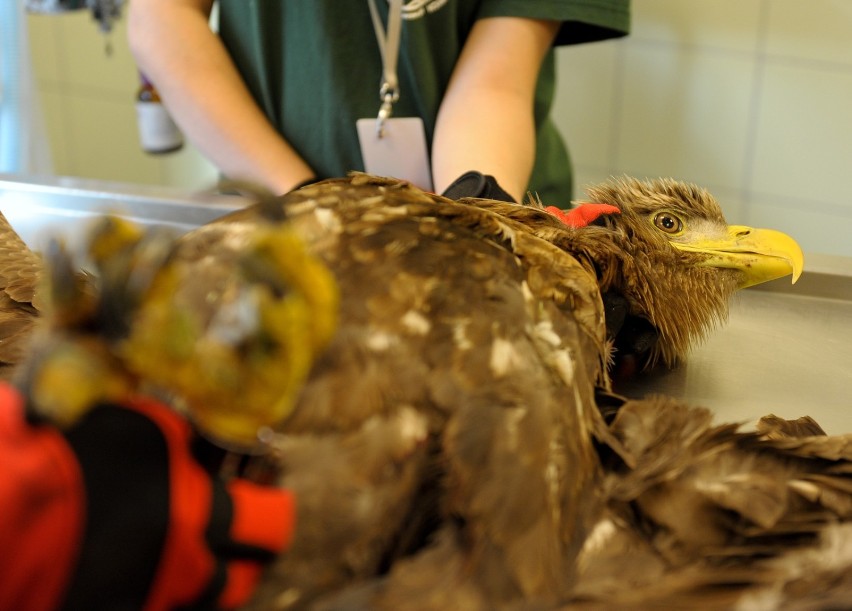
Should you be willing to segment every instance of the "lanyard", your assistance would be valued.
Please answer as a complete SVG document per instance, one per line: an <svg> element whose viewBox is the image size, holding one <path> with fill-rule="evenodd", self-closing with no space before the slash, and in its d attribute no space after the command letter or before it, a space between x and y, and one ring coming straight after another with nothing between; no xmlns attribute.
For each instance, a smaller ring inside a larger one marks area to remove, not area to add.
<svg viewBox="0 0 852 611"><path fill-rule="evenodd" d="M389 0L388 28L386 32L379 15L375 0L368 0L373 25L383 65L382 83L379 92L381 103L377 120L377 134L380 139L384 135L385 122L392 115L392 105L399 99L399 90L397 72L397 66L402 22L401 17L403 0Z"/></svg>

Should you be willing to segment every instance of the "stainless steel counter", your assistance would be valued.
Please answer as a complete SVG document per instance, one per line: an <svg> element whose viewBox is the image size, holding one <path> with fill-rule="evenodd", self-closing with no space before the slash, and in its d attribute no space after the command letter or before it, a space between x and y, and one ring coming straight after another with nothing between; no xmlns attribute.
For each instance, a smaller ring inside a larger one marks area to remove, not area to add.
<svg viewBox="0 0 852 611"><path fill-rule="evenodd" d="M831 434L852 433L852 258L805 255L805 271L797 284L791 285L789 277L741 291L733 302L728 323L710 335L705 343L694 350L685 364L673 371L656 372L620 390L629 396L641 396L647 393L661 393L681 397L692 403L712 408L719 422L742 421L752 423L769 412L789 419L810 414Z"/></svg>
<svg viewBox="0 0 852 611"><path fill-rule="evenodd" d="M704 344L694 350L687 363L676 370L651 374L621 391L633 397L651 393L666 393L715 410L718 420L751 422L770 412L790 419L807 414L816 418L829 433L852 432L852 258L811 256L806 256L805 273L795 286L787 278L745 290L735 297L728 324L712 333ZM249 203L241 198L211 194L190 195L173 190L61 178L40 179L0 175L0 209L32 248L40 248L46 235L63 234L72 245L92 217L112 211L145 224L162 224L183 232Z"/></svg>
<svg viewBox="0 0 852 611"><path fill-rule="evenodd" d="M59 177L32 177L0 173L0 210L31 248L39 249L49 236L62 236L73 246L85 233L86 226L95 217L109 213L117 214L145 225L162 225L171 227L180 232L184 232L224 214L247 205L248 201L239 197L208 193L191 194L173 189Z"/></svg>

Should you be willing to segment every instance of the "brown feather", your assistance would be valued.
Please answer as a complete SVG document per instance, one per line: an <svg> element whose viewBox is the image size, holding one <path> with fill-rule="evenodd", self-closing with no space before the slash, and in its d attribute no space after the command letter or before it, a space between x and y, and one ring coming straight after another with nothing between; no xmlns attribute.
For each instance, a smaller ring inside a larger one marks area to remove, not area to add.
<svg viewBox="0 0 852 611"><path fill-rule="evenodd" d="M821 426L810 416L804 416L794 420L788 420L771 414L760 418L756 426L758 431L768 438L803 437L810 436L827 435Z"/></svg>
<svg viewBox="0 0 852 611"><path fill-rule="evenodd" d="M8 379L12 374L12 366L20 361L26 353L26 346L37 319L39 311L43 306L39 290L41 283L43 266L40 258L31 251L11 226L5 216L0 212L0 378Z"/></svg>
<svg viewBox="0 0 852 611"><path fill-rule="evenodd" d="M848 597L852 559L852 531L845 522L852 514L852 465L849 460L849 436L766 437L760 433L740 432L732 425L713 426L707 410L688 407L670 399L656 398L624 403L612 425L614 434L633 457L634 468L616 465L609 471L605 485L609 505L579 558L581 571L572 600L564 609L694 607L713 609L742 608L829 608ZM628 555L613 567L618 552Z"/></svg>
<svg viewBox="0 0 852 611"><path fill-rule="evenodd" d="M336 550L336 558L357 557L365 561L337 586L371 575L387 550L367 543L389 538L419 542L394 564L387 586L371 604L384 604L406 588L413 566L443 572L448 553L465 569L455 577L459 591L474 592L484 604L527 598L559 599L570 589L573 558L598 503L592 487L598 470L591 435L605 428L593 404L594 383L605 381L602 311L595 281L571 256L533 235L524 225L485 209L444 200L399 183L358 176L352 179L321 183L285 197L283 204L290 220L337 276L344 306L341 329L324 357L316 365L295 411L280 431L287 436L348 433L375 417L394 419L404 409L415 408L424 418L434 445L425 466L409 467L426 474L419 493L433 499L426 520L416 494L405 511L387 512L376 506L373 524L359 534L325 532L326 541L305 547ZM289 602L299 607L321 586L286 568L300 559L295 552L275 568L254 605L269 609L281 592L301 592ZM285 481L300 496L312 494L298 482L320 482L323 463L292 465L285 452L281 458ZM407 524L444 524L440 539L453 550L433 548L429 529L412 537ZM358 455L348 461L354 477L364 468ZM402 460L419 464L424 458L418 454ZM304 520L323 519L323 511Z"/></svg>

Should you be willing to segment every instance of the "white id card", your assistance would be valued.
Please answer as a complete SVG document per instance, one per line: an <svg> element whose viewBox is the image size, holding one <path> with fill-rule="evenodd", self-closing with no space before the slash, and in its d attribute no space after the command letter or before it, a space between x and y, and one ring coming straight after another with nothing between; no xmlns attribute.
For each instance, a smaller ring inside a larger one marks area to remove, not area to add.
<svg viewBox="0 0 852 611"><path fill-rule="evenodd" d="M424 127L420 117L392 117L385 120L383 137L377 136L377 118L364 118L356 120L356 125L366 173L406 180L423 189L429 191L433 190Z"/></svg>

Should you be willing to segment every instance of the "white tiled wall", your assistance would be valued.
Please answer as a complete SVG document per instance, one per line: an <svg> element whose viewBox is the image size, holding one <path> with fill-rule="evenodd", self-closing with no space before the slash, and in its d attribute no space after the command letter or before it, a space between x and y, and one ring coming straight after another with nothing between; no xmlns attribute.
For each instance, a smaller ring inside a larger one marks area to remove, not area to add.
<svg viewBox="0 0 852 611"><path fill-rule="evenodd" d="M571 147L580 186L614 175L671 176L705 185L719 197L729 221L781 229L793 235L807 252L852 256L852 192L848 184L852 169L852 3L847 0L633 0L633 32L627 39L560 50L556 117Z"/></svg>
<svg viewBox="0 0 852 611"><path fill-rule="evenodd" d="M705 185L722 201L729 221L776 228L790 233L810 252L852 256L852 191L847 184L852 171L852 1L838 0L633 0L634 31L627 39L560 50L556 119L571 145L579 186L614 175L671 176ZM57 173L95 178L196 188L213 183L216 171L192 148L159 159L139 151L132 100L137 76L126 44L123 20L112 35L113 56L106 57L104 39L87 13L81 11L57 16L29 16L35 73L44 105Z"/></svg>

